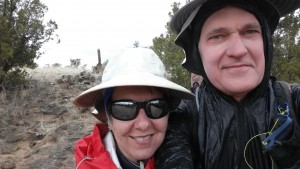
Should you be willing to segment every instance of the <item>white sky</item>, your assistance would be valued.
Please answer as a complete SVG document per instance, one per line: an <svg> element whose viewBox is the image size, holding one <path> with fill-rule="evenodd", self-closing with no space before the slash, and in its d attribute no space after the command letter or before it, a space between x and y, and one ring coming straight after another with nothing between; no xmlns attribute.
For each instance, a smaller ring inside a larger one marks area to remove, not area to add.
<svg viewBox="0 0 300 169"><path fill-rule="evenodd" d="M70 59L81 59L81 65L87 64L89 68L97 64L97 49L99 48L101 52L102 63L120 49L128 47L132 47L135 41L139 41L140 46L151 46L153 38L158 36L166 31L165 25L169 20L168 14L171 10L171 4L174 2L180 2L185 5L185 0L80 0L42 0L48 7L49 9L45 17L46 22L50 19L55 20L58 25L58 30L56 31L62 43L58 44L54 42L47 43L44 47L45 54L35 61L42 67L47 64L51 65L58 62L64 66L70 65Z"/></svg>

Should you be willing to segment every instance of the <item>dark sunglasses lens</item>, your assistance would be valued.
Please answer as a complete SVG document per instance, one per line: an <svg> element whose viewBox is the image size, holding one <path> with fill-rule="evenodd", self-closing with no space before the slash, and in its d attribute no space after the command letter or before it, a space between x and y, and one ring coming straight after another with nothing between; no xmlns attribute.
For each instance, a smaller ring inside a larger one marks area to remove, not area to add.
<svg viewBox="0 0 300 169"><path fill-rule="evenodd" d="M116 102L112 103L111 108L111 112L110 112L113 117L119 120L125 120L123 121L130 120L131 120L135 118L137 114L136 113L136 104L132 103L133 102L123 101L118 101L120 102Z"/></svg>
<svg viewBox="0 0 300 169"><path fill-rule="evenodd" d="M146 112L147 116L152 119L156 119L161 118L168 114L167 103L166 101L162 100L153 100L149 102L148 103L146 109L147 109Z"/></svg>
<svg viewBox="0 0 300 169"><path fill-rule="evenodd" d="M154 100L143 102L121 101L116 101L111 103L110 108L110 114L115 118L119 120L127 121L132 120L136 117L142 107L144 109L148 118L152 119L156 119L161 118L167 115L168 113L168 106L166 101L157 99L158 100Z"/></svg>

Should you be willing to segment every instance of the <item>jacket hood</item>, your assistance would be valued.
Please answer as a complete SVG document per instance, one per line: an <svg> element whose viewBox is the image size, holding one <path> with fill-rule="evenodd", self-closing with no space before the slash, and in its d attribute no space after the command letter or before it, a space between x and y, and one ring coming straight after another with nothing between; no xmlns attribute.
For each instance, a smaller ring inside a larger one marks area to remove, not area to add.
<svg viewBox="0 0 300 169"><path fill-rule="evenodd" d="M265 64L265 70L263 79L261 83L255 91L259 90L260 91L255 93L263 94L266 90L268 84L268 80L270 76L270 72L272 63L272 53L273 49L272 40L272 34L274 30L274 25L278 26L277 25L279 21L279 13L273 15L273 21L271 25L270 21L269 16L265 15L258 7L251 3L232 0L227 1L214 1L214 3L208 3L201 6L195 15L193 20L190 24L186 31L182 32L183 35L178 36L175 42L176 44L184 49L186 57L182 65L184 68L193 73L201 75L208 85L214 87L209 80L204 69L203 63L198 49L198 45L202 27L207 18L216 11L225 7L230 4L247 11L255 16L263 29L262 30L263 42L264 46ZM269 28L272 27L272 30Z"/></svg>

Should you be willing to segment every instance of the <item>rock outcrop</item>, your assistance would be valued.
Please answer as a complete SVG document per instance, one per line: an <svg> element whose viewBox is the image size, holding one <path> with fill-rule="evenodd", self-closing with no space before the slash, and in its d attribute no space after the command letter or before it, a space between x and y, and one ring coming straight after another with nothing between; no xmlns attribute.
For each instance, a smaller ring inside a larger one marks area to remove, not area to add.
<svg viewBox="0 0 300 169"><path fill-rule="evenodd" d="M90 113L93 109L82 109L78 108L72 104L74 98L83 91L101 82L101 76L87 71L83 71L78 74L63 74L56 77L54 81L48 80L32 79L27 87L19 91L2 91L0 94L0 169L75 169L75 161L73 153L73 149L76 142L82 137L91 133L93 125L97 121Z"/></svg>

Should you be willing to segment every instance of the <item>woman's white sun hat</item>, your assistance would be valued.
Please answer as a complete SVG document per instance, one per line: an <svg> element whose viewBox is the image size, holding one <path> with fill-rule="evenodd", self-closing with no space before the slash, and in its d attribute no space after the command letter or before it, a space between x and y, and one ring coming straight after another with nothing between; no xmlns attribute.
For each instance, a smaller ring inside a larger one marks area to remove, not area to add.
<svg viewBox="0 0 300 169"><path fill-rule="evenodd" d="M155 52L149 49L145 48L129 48L122 51L120 55L113 57L109 60L107 65L104 70L102 78L102 83L91 88L83 92L74 100L74 104L80 107L86 108L94 106L96 98L97 99L103 100L103 90L109 88L124 86L144 86L157 87L161 88L163 92L179 103L181 99L193 99L194 95L190 91L183 87L179 85L168 80L164 65Z"/></svg>

